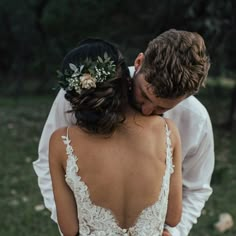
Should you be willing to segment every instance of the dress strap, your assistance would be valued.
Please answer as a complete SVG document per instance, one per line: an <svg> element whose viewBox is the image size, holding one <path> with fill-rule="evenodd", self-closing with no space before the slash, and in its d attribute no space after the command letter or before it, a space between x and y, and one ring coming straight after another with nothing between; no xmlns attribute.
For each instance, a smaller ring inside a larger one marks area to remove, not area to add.
<svg viewBox="0 0 236 236"><path fill-rule="evenodd" d="M169 128L168 124L166 120L167 119L163 117L165 124L166 138L167 140L170 139L170 143L169 141L166 143L169 143L171 147L171 140L170 138L171 130Z"/></svg>
<svg viewBox="0 0 236 236"><path fill-rule="evenodd" d="M66 135L67 136L63 135L61 137L63 141L66 146L70 146L71 139L70 141L69 136L69 127L67 127L66 131Z"/></svg>
<svg viewBox="0 0 236 236"><path fill-rule="evenodd" d="M68 125L66 132L66 136L69 141L69 127Z"/></svg>
<svg viewBox="0 0 236 236"><path fill-rule="evenodd" d="M69 137L69 127L67 127L66 132L66 136L61 136L62 139L64 144L66 145L66 153L68 157L67 160L67 174L71 173L75 174L74 173L78 172L79 169L77 165L77 161L78 159L76 155L74 155L74 151L73 148L70 143L71 143L71 141Z"/></svg>
<svg viewBox="0 0 236 236"><path fill-rule="evenodd" d="M174 165L172 163L173 154L173 150L171 140L170 133L171 135L171 130L170 130L167 122L165 118L163 116L163 118L165 122L166 139L166 153L167 153L166 157L166 161L170 174L173 173L174 169Z"/></svg>
<svg viewBox="0 0 236 236"><path fill-rule="evenodd" d="M69 127L67 127L66 134L66 136L62 135L64 136L61 136L61 137L63 141L66 146L66 152L68 156L72 156L73 154L73 149L70 143L71 143L71 141L69 137Z"/></svg>

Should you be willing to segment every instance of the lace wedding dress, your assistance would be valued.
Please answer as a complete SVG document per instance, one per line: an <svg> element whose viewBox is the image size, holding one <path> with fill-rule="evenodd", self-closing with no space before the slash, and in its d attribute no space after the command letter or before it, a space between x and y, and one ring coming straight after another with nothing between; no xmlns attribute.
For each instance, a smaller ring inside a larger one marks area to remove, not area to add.
<svg viewBox="0 0 236 236"><path fill-rule="evenodd" d="M137 218L135 225L127 229L121 228L118 224L111 210L93 204L90 198L88 188L81 178L78 174L79 168L77 164L78 157L74 155L72 146L70 144L70 140L68 134L68 127L67 130L67 136L62 136L63 141L66 145L66 150L68 157L66 171L66 181L74 193L78 209L79 229L79 235L84 236L160 236L162 235L166 215L168 199L170 176L173 172L172 157L172 152L170 136L170 131L166 123L166 168L162 183L160 194L156 202L152 205L144 209Z"/></svg>

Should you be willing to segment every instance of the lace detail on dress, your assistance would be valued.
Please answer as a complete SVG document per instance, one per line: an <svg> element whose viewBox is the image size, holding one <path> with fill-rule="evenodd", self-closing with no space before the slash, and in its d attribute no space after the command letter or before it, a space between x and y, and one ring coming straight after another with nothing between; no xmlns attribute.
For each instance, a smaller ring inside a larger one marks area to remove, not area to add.
<svg viewBox="0 0 236 236"><path fill-rule="evenodd" d="M68 127L67 130L67 136L62 136L63 141L66 146L66 152L68 156L65 177L67 183L74 193L76 201L79 221L79 232L81 236L122 236L162 236L167 209L169 189L170 175L174 171L172 163L172 150L170 136L170 131L166 123L166 168L162 183L160 194L158 200L152 205L144 209L137 218L135 225L127 229L123 229L118 225L114 215L111 210L93 204L90 198L88 187L82 180L78 173L79 169L77 161L78 157L74 155L72 146L70 144L70 140L68 134Z"/></svg>

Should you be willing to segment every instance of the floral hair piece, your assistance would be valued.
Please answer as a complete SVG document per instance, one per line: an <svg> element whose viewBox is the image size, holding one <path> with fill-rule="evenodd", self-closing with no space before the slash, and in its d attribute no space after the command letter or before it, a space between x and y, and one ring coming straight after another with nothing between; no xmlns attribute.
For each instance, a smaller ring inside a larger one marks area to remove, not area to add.
<svg viewBox="0 0 236 236"><path fill-rule="evenodd" d="M69 65L70 71L66 70L63 75L63 73L57 70L58 74L59 80L59 85L66 91L70 91L74 90L79 94L81 94L82 90L87 89L96 88L97 83L101 83L105 81L113 79L115 75L116 69L116 67L114 63L109 56L105 53L103 58L99 57L98 55L97 60L93 61L92 60L87 58L83 64L81 65L76 66L75 64L70 63Z"/></svg>

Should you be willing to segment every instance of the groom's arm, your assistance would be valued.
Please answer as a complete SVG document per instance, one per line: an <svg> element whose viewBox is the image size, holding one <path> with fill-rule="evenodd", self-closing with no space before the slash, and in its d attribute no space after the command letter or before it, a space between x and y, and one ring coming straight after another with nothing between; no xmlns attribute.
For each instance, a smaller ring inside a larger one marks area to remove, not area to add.
<svg viewBox="0 0 236 236"><path fill-rule="evenodd" d="M188 234L192 227L192 225L197 223L197 219L201 214L201 212L205 204L209 197L212 193L212 188L210 187L210 183L214 167L215 156L214 153L214 142L212 129L209 117L204 123L201 130L197 131L202 134L198 141L198 147L192 155L186 157L183 163L183 168L184 172L183 177L183 204L182 219L180 223L176 228L181 232L180 235L183 236L188 235Z"/></svg>
<svg viewBox="0 0 236 236"><path fill-rule="evenodd" d="M195 136L192 132L193 137L191 141L195 139L196 143L194 144L195 148L194 148L188 153L183 162L183 199L182 206L183 204L181 221L176 228L167 228L170 232L172 236L187 236L192 227L193 224L197 223L197 219L201 214L201 212L205 204L212 192L212 188L210 186L210 182L214 166L214 149L213 134L211 124L209 117L202 124L201 128L199 127L197 128Z"/></svg>
<svg viewBox="0 0 236 236"><path fill-rule="evenodd" d="M53 104L43 130L40 140L38 150L38 158L33 164L34 169L38 177L38 183L41 193L43 197L45 206L51 211L51 218L57 223L56 210L55 203L53 194L51 178L49 170L48 153L50 135L57 129L61 127L67 126L72 124L72 115L65 112L71 109L69 103L65 100L64 95L64 91L60 90Z"/></svg>

